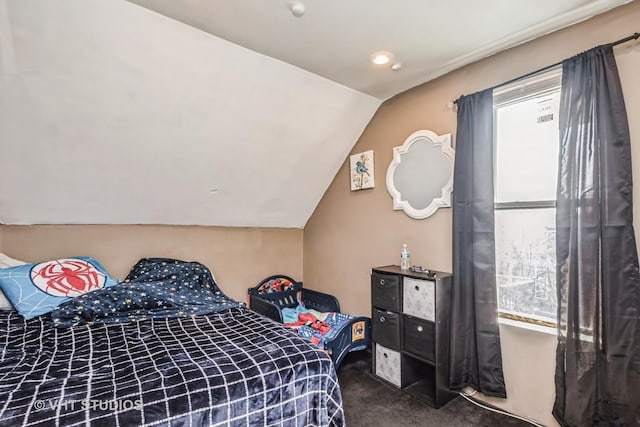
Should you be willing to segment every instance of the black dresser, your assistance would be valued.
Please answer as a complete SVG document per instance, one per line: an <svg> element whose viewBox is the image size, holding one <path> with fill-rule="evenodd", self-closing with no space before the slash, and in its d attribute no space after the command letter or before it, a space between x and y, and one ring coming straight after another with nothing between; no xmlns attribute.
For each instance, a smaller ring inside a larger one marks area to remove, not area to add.
<svg viewBox="0 0 640 427"><path fill-rule="evenodd" d="M435 408L439 408L457 395L447 389L449 370L449 314L451 274L437 271L430 271L430 274L415 273L410 270L401 270L399 266L373 267L371 277L372 315L372 337L373 371L376 376Z"/></svg>

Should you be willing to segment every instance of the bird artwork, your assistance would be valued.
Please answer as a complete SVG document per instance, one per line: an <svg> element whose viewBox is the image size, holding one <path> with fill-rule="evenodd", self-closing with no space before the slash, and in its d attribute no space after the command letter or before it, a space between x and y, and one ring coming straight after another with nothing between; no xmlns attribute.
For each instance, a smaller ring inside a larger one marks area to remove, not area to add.
<svg viewBox="0 0 640 427"><path fill-rule="evenodd" d="M357 161L356 164L356 169L359 174L361 174L365 173L370 176L370 172L369 174L367 167L360 161Z"/></svg>
<svg viewBox="0 0 640 427"><path fill-rule="evenodd" d="M374 187L373 166L373 149L362 153L355 154L350 157L351 171L351 189L352 191L365 189Z"/></svg>

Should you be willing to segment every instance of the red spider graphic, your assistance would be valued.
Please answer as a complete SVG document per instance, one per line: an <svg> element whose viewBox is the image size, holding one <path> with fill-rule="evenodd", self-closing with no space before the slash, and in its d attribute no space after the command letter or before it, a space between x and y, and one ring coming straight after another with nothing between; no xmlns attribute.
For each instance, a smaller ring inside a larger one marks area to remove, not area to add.
<svg viewBox="0 0 640 427"><path fill-rule="evenodd" d="M49 295L60 296L75 297L101 287L105 281L105 275L100 272L92 265L86 261L73 259L63 259L40 264L32 269L31 276L33 283Z"/></svg>

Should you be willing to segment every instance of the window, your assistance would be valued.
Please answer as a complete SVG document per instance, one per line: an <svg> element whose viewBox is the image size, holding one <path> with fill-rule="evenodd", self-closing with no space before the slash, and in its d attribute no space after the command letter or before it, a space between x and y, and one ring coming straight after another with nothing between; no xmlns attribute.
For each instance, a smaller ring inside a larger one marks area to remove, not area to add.
<svg viewBox="0 0 640 427"><path fill-rule="evenodd" d="M495 166L494 170L495 192L496 271L497 275L498 308L501 316L536 323L555 325L556 311L555 205L559 142L558 119L561 79L561 69L554 70L519 81L494 92L495 148Z"/></svg>

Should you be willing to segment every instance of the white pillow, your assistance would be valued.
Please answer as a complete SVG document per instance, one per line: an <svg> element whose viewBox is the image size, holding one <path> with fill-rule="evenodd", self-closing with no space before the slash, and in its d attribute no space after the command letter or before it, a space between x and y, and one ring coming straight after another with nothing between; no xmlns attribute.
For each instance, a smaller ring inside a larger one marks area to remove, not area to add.
<svg viewBox="0 0 640 427"><path fill-rule="evenodd" d="M0 253L0 268L7 268L22 265L27 264L27 262L15 259L12 258L2 253Z"/></svg>
<svg viewBox="0 0 640 427"><path fill-rule="evenodd" d="M27 264L27 262L22 261L11 258L4 254L0 253L0 268L7 268ZM3 292L0 289L0 310L14 310L14 308L5 296Z"/></svg>

